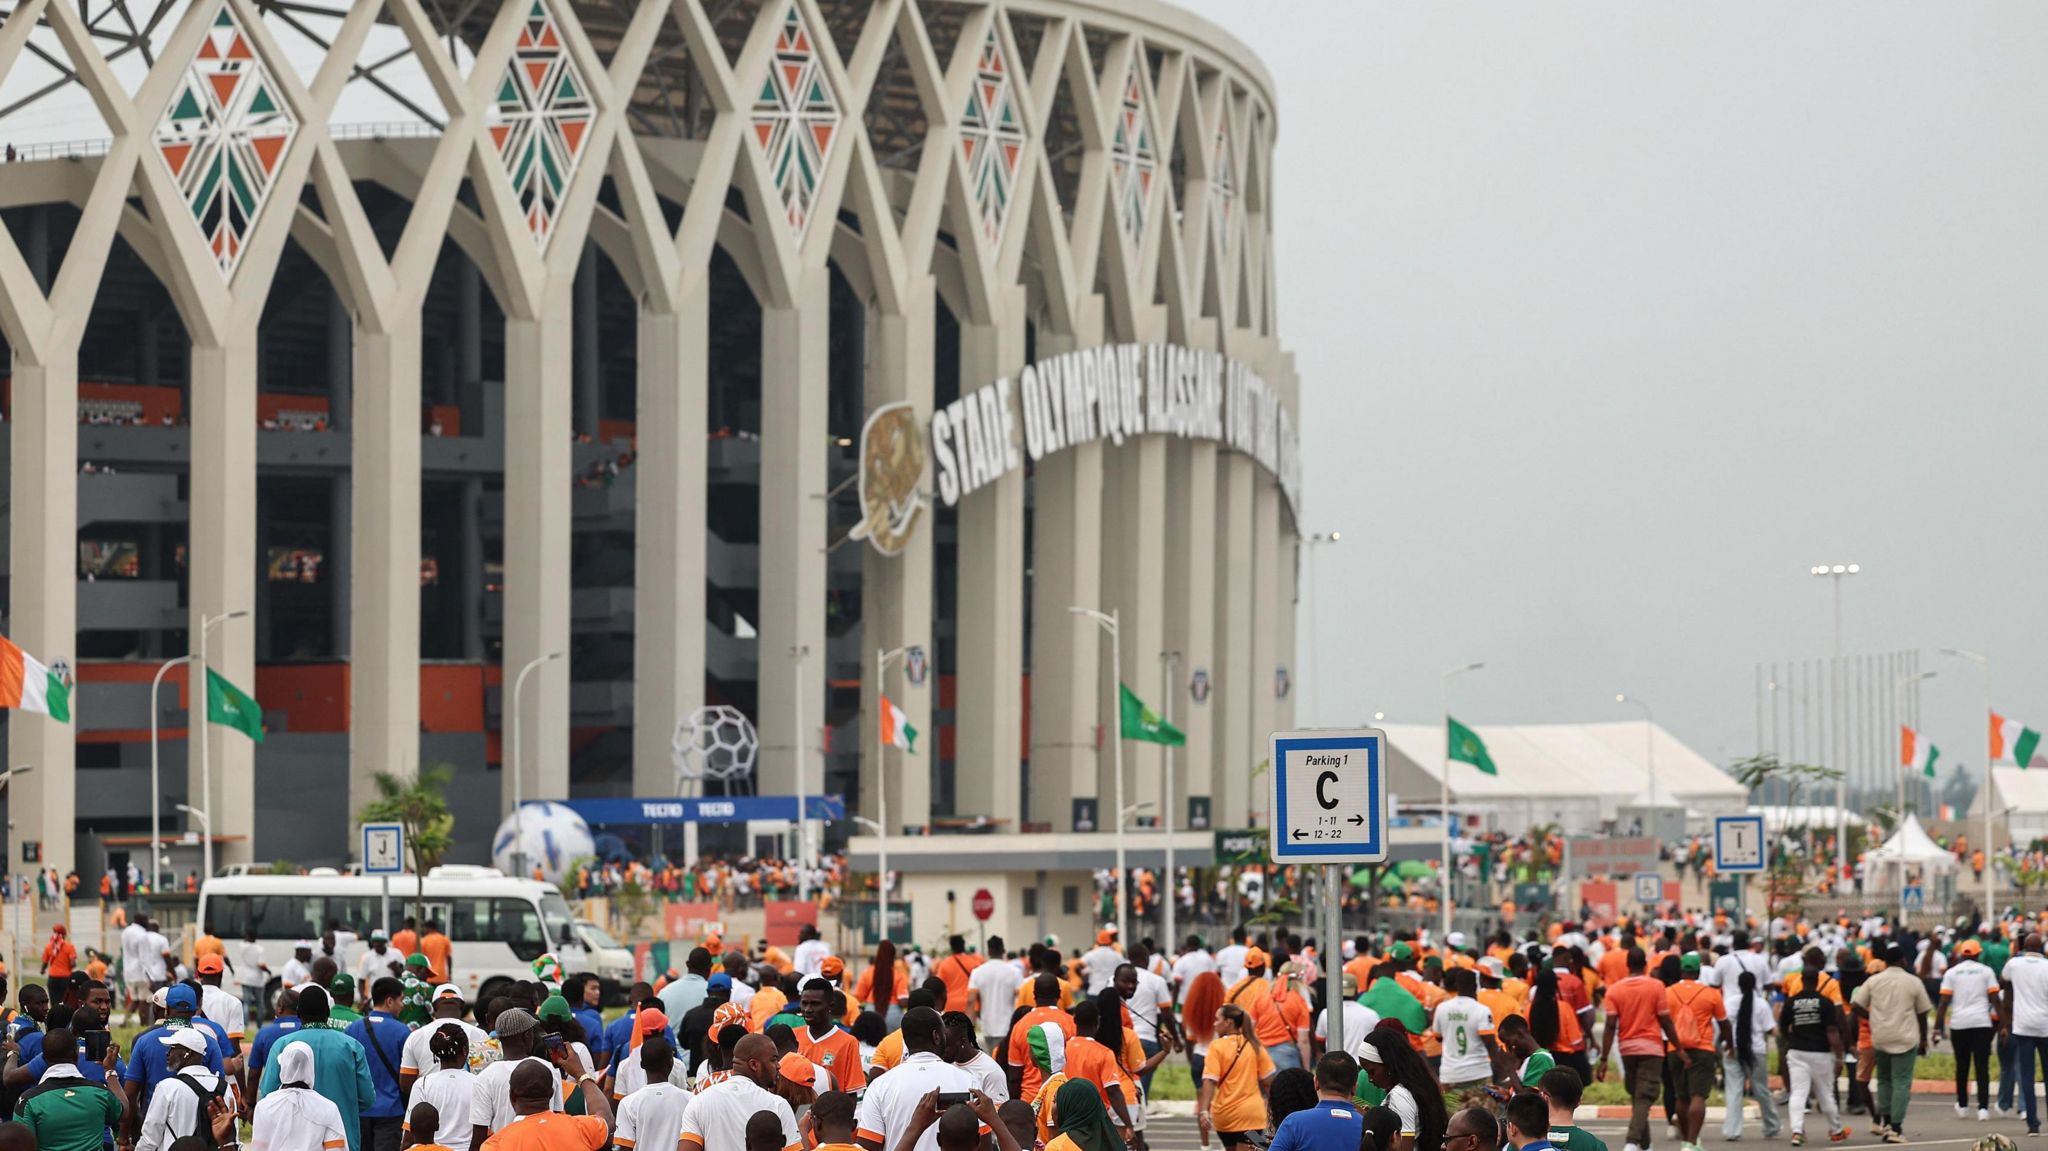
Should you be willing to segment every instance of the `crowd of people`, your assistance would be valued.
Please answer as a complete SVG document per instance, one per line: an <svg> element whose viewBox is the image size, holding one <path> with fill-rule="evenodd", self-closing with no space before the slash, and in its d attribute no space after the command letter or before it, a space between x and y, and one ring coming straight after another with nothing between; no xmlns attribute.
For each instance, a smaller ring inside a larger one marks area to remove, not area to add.
<svg viewBox="0 0 2048 1151"><path fill-rule="evenodd" d="M454 982L454 953L436 924L358 939L338 926L299 945L274 975L252 938L235 948L207 935L182 959L146 915L124 928L120 974L144 1031L124 1050L108 1029L117 1016L114 983L82 968L60 930L45 951L46 980L25 985L1 1021L0 1103L35 1147L159 1150L247 1143L253 1151L469 1151L631 1148L912 1151L1145 1151L1159 1068L1182 1058L1198 1088L1194 1113L1204 1146L1266 1146L1291 1151L1479 1151L1498 1147L1606 1151L1572 1120L1590 1082L1616 1080L1631 1101L1625 1151L1645 1151L1665 1139L1698 1151L1710 1091L1725 1091L1724 1138L1742 1137L1745 1096L1758 1104L1764 1137L1804 1144L1810 1102L1820 1138L1841 1142L1859 1110L1885 1142L1905 1143L1914 1063L1944 1040L1956 1053L1956 1115L2018 1115L2039 1131L2031 1066L2048 1055L2048 914L1920 934L1869 921L1566 923L1475 938L1402 931L1350 938L1332 953L1292 931L1233 929L1214 944L1194 934L1170 950L1104 926L1085 947L1047 938L1014 952L999 938L977 951L956 935L935 955L885 942L850 963L808 926L791 948L703 939L676 970L631 987L627 1011L607 1021L594 975L564 973L551 956L487 1003L468 1003ZM1993 1105L1988 1061L1996 1050L2004 1077ZM1790 1089L1781 1112L1770 1082L1775 1069Z"/></svg>

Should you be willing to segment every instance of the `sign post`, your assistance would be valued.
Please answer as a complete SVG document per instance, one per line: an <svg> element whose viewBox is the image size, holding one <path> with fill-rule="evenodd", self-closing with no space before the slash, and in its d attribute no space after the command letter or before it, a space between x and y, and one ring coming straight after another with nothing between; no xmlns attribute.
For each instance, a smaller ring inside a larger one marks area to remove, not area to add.
<svg viewBox="0 0 2048 1151"><path fill-rule="evenodd" d="M1739 918L1746 916L1746 875L1764 871L1766 859L1764 822L1761 814L1716 817L1714 832L1714 860L1717 873L1737 876L1738 895L1735 915Z"/></svg>
<svg viewBox="0 0 2048 1151"><path fill-rule="evenodd" d="M1661 872L1646 871L1636 873L1633 880L1635 898L1638 903L1648 907L1654 907L1662 902L1663 882Z"/></svg>
<svg viewBox="0 0 2048 1151"><path fill-rule="evenodd" d="M1347 864L1384 862L1388 854L1385 734L1376 729L1275 732L1271 738L1269 816L1271 860L1281 864L1324 864L1324 897L1330 939L1339 935L1340 894ZM1329 1050L1346 1050L1340 1003L1329 1014Z"/></svg>
<svg viewBox="0 0 2048 1151"><path fill-rule="evenodd" d="M404 871L404 826L400 823L366 823L362 825L362 874L379 876L381 881L381 920L383 929L388 933L390 929L389 890L390 876Z"/></svg>

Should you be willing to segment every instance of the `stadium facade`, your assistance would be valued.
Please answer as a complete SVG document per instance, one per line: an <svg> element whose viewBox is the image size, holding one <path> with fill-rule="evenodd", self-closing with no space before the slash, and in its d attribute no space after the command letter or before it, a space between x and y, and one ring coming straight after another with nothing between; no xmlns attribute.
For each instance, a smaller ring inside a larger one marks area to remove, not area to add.
<svg viewBox="0 0 2048 1151"><path fill-rule="evenodd" d="M895 833L971 830L995 837L964 853L1064 845L1113 821L1111 644L1073 605L1118 612L1124 682L1187 733L1170 782L1174 827L1245 827L1259 806L1267 732L1290 725L1299 505L1298 382L1277 334L1271 162L1277 131L1271 79L1242 45L1202 20L1153 0L649 0L273 4L242 0L111 7L88 23L75 4L20 0L0 28L0 74L16 78L0 118L0 329L8 346L7 634L74 681L74 725L12 712L9 857L92 873L149 834L152 718L163 730L159 812L170 834L199 829L175 805L207 810L222 860L344 861L374 773L452 764L461 857L473 857L511 798L677 795L676 727L703 704L738 706L759 731L758 792L840 792ZM208 664L262 704L266 740L211 726L210 793L201 799L176 668L158 705L149 684L219 616L207 636ZM1165 750L1131 742L1123 759L1137 824L1168 814ZM45 109L65 94L106 126L91 140L35 141ZM911 753L877 750L877 689L923 734ZM526 679L515 774L507 697L519 669L552 653ZM876 681L877 651L921 648ZM363 96L401 121L351 119Z"/></svg>

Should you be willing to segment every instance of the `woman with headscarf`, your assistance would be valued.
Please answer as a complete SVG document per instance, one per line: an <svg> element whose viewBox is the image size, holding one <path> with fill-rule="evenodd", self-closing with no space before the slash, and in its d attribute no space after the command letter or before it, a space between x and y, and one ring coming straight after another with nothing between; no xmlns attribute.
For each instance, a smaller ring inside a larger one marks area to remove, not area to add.
<svg viewBox="0 0 2048 1151"><path fill-rule="evenodd" d="M315 1052L304 1044L290 1044L277 1053L280 1087L261 1098L254 1111L250 1151L322 1151L347 1145L347 1136L337 1104L314 1091Z"/></svg>
<svg viewBox="0 0 2048 1151"><path fill-rule="evenodd" d="M1124 1151L1125 1144L1112 1123L1095 1084L1073 1078L1061 1086L1054 1097L1055 1119L1057 1134L1046 1144L1045 1151Z"/></svg>

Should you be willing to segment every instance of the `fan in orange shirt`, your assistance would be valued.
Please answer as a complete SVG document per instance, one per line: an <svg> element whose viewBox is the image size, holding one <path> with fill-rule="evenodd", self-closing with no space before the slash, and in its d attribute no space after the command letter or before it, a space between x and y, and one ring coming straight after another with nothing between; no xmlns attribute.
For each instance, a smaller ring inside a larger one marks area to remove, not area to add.
<svg viewBox="0 0 2048 1151"><path fill-rule="evenodd" d="M1127 1130L1131 1124L1123 1086L1129 1075L1123 1064L1120 1052L1106 1045L1099 1037L1107 1031L1116 1031L1117 1046L1121 1047L1121 1024L1105 1029L1102 1025L1102 1012L1096 1000L1085 1000L1075 1007L1072 1018L1076 1034L1065 1043L1065 1072L1071 1079L1088 1081L1096 1086L1106 1105Z"/></svg>
<svg viewBox="0 0 2048 1151"><path fill-rule="evenodd" d="M964 936L955 934L949 940L949 954L933 965L933 975L942 980L948 989L943 1011L966 1011L969 1000L969 977L981 961L980 957L968 953Z"/></svg>

